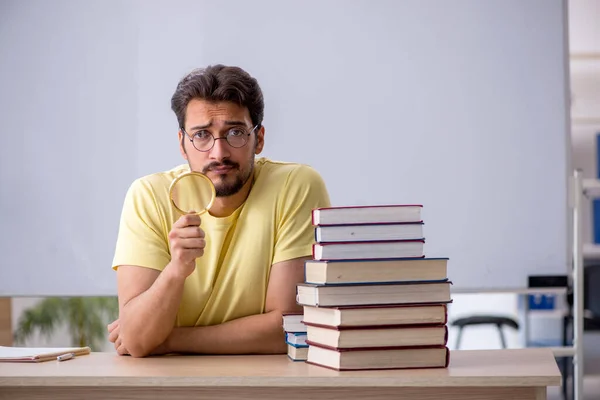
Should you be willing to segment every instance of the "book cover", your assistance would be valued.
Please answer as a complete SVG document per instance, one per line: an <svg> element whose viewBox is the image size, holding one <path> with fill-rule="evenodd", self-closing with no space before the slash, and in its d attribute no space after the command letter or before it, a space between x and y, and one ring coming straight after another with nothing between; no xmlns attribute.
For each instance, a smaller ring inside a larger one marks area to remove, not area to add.
<svg viewBox="0 0 600 400"><path fill-rule="evenodd" d="M313 243L312 248L312 255L314 260L337 260L360 259L366 260L371 259L410 258L421 258L425 257L423 252L425 239L419 239L417 240L379 241L357 242L317 243Z"/></svg>
<svg viewBox="0 0 600 400"><path fill-rule="evenodd" d="M350 327L367 325L372 326L399 325L404 324L409 325L448 324L448 314L447 305L453 301L442 303L393 304L375 304L355 306L337 306L323 307L304 305L304 326L311 323L319 325L335 327Z"/></svg>
<svg viewBox="0 0 600 400"><path fill-rule="evenodd" d="M374 223L352 224L322 225L316 226L314 230L314 238L317 243L356 242L366 242L406 240L415 240L423 238L423 222L405 222L401 223Z"/></svg>
<svg viewBox="0 0 600 400"><path fill-rule="evenodd" d="M338 349L363 348L396 347L435 346L446 345L448 340L448 328L446 324L410 325L379 325L343 327L339 325L335 327L311 323L307 323L307 338L304 343L312 342L324 346L328 346Z"/></svg>
<svg viewBox="0 0 600 400"><path fill-rule="evenodd" d="M350 224L373 223L412 222L422 222L421 213L423 206L418 204L408 204L404 205L368 205L342 206L322 208L317 208L312 210L312 224L316 226L321 225Z"/></svg>
<svg viewBox="0 0 600 400"><path fill-rule="evenodd" d="M417 257L413 258L357 259L323 260L305 260L304 265L304 282L328 284L355 283L375 281L397 282L402 281L424 281L446 279L448 258Z"/></svg>
<svg viewBox="0 0 600 400"><path fill-rule="evenodd" d="M409 282L378 282L354 284L355 283L330 285L301 283L296 285L296 302L301 305L324 306L322 307L376 304L406 304L447 302L451 300L450 287L451 281L447 280L437 281Z"/></svg>
<svg viewBox="0 0 600 400"><path fill-rule="evenodd" d="M446 368L450 362L450 349L446 346L427 346L364 348L340 349L330 347L307 341L309 348L306 363L338 371L355 370L384 370L407 369ZM355 356L351 362L344 362L345 355ZM383 360L376 360L377 356L384 355Z"/></svg>

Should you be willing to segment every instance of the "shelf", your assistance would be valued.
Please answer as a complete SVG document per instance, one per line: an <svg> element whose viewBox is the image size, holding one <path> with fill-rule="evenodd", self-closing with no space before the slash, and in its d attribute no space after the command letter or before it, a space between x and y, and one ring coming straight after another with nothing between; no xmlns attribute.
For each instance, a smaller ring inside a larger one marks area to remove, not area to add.
<svg viewBox="0 0 600 400"><path fill-rule="evenodd" d="M586 259L595 259L593 260L599 259L600 261L600 245L596 244L589 243L585 243L584 245L583 243L583 258Z"/></svg>
<svg viewBox="0 0 600 400"><path fill-rule="evenodd" d="M596 179L583 179L582 182L583 191L586 196L590 198L599 197L600 197L600 180Z"/></svg>
<svg viewBox="0 0 600 400"><path fill-rule="evenodd" d="M567 310L555 309L549 310L533 309L529 309L531 310L527 310L528 317L541 318L550 318L554 319L558 318L562 318L567 314Z"/></svg>
<svg viewBox="0 0 600 400"><path fill-rule="evenodd" d="M570 53L569 58L571 61L576 60L600 60L600 52L579 52L577 53Z"/></svg>
<svg viewBox="0 0 600 400"><path fill-rule="evenodd" d="M524 288L484 288L462 289L451 289L451 293L460 295L463 294L495 294L493 293L502 294L516 294L520 295L533 294L555 294L559 295L567 293L567 288L563 287L532 288Z"/></svg>
<svg viewBox="0 0 600 400"><path fill-rule="evenodd" d="M573 124L584 125L600 125L600 117L592 117L578 116L574 116L570 119ZM573 135L577 135L574 132Z"/></svg>

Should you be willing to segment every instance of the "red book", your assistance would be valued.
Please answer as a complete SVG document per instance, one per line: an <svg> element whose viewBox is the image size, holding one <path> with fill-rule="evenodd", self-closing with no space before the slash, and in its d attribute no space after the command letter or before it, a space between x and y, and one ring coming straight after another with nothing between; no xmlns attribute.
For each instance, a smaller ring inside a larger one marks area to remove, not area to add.
<svg viewBox="0 0 600 400"><path fill-rule="evenodd" d="M399 325L426 325L431 324L435 325L446 324L448 320L447 303L430 303L428 304L374 305L352 306L342 306L326 307L304 306L303 321L305 325L317 325L335 327L374 326Z"/></svg>
<svg viewBox="0 0 600 400"><path fill-rule="evenodd" d="M400 347L431 346L446 346L448 338L448 329L445 324L431 325L405 325L334 327L304 322L307 327L307 341L331 348L340 349L363 348Z"/></svg>
<svg viewBox="0 0 600 400"><path fill-rule="evenodd" d="M296 285L296 302L301 305L322 307L343 306L379 305L388 304L411 304L434 303L446 303L452 301L450 290L451 281L447 280L440 281L399 282L348 284L322 285L300 283Z"/></svg>
<svg viewBox="0 0 600 400"><path fill-rule="evenodd" d="M306 363L341 371L348 370L368 370L401 369L440 368L446 368L449 364L450 350L445 346L396 347L337 349L306 341L309 345Z"/></svg>
<svg viewBox="0 0 600 400"><path fill-rule="evenodd" d="M355 260L403 258L424 258L424 239L418 240L382 241L357 242L319 243L314 243L312 247L313 257L314 260Z"/></svg>
<svg viewBox="0 0 600 400"><path fill-rule="evenodd" d="M423 222L410 222L408 223L388 223L366 224L325 225L316 226L314 231L315 235L315 241L319 243L338 242L348 242L410 240L422 239L424 237Z"/></svg>
<svg viewBox="0 0 600 400"><path fill-rule="evenodd" d="M313 225L333 225L356 224L398 223L409 222L422 222L421 211L423 205L371 205L367 206L345 206L337 207L317 208L312 210L312 221Z"/></svg>

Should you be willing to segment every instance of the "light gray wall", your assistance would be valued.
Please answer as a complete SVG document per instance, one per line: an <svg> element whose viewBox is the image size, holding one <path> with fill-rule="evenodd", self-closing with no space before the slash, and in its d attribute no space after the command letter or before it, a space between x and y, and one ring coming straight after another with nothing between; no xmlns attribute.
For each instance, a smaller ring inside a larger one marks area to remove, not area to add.
<svg viewBox="0 0 600 400"><path fill-rule="evenodd" d="M2 222L0 295L102 294L115 292L114 274L110 267L122 198L128 184L135 176L137 122L136 65L137 36L128 2L114 1L27 0L3 2L3 11L0 15L0 134L0 217Z"/></svg>
<svg viewBox="0 0 600 400"><path fill-rule="evenodd" d="M0 66L0 211L3 226L1 295L98 295L116 293L114 274L110 269L121 205L126 188L135 177L182 163L177 151L176 122L168 104L178 79L191 68L217 62L242 65L259 79L266 95L266 156L311 164L324 176L334 205L398 203L424 203L426 255L451 257L450 276L456 288L525 286L529 273L566 273L567 263L566 157L567 153L563 6L560 0L365 1L183 1L171 2L119 1L6 1L0 20L0 52L6 56Z"/></svg>

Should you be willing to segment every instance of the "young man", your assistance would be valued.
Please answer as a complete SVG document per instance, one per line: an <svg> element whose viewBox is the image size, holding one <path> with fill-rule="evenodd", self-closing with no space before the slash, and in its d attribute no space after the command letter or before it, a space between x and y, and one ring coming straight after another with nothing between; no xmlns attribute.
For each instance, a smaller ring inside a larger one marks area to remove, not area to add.
<svg viewBox="0 0 600 400"><path fill-rule="evenodd" d="M187 164L137 179L129 189L124 202L113 265L117 273L120 318L109 325L109 338L119 353L140 357L174 352L223 354L286 353L281 313L302 310L295 302L296 284L303 281L304 261L310 257L314 234L311 222L311 209L329 205L329 197L321 176L310 167L299 164L276 162L263 158L254 159L264 147L265 129L262 124L264 106L262 93L257 81L240 68L218 65L193 71L180 81L172 98L172 109L178 118L180 151ZM168 191L171 181L182 172L190 170L204 172L214 184L217 196L209 212L200 216L179 214L171 204Z"/></svg>

